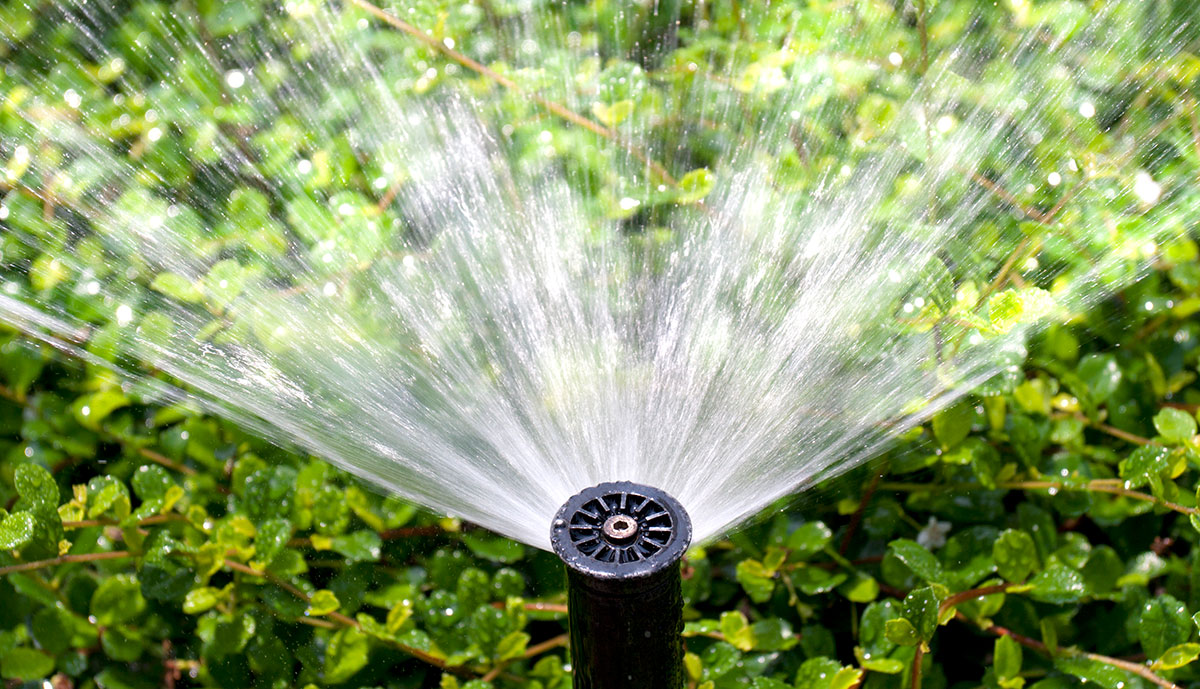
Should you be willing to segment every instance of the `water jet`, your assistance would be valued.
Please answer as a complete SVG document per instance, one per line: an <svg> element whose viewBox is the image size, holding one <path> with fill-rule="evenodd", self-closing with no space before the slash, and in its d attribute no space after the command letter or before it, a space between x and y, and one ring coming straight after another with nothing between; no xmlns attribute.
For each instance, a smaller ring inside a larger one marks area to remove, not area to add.
<svg viewBox="0 0 1200 689"><path fill-rule="evenodd" d="M551 544L567 567L570 645L574 670L574 687L582 689L677 689L683 685L682 604L680 561L692 538L690 517L677 500L657 488L625 481L602 483L586 489L567 500L556 515L551 528Z"/></svg>

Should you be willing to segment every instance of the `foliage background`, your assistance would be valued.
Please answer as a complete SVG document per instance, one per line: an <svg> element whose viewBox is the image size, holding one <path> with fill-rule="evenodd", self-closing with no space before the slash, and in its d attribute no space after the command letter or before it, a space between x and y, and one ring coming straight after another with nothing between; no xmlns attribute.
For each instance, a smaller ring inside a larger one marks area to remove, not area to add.
<svg viewBox="0 0 1200 689"><path fill-rule="evenodd" d="M689 686L697 689L811 687L1068 687L1091 683L1112 689L1195 684L1200 587L1198 477L1200 249L1185 238L1154 251L1154 269L1146 278L1092 310L1037 335L1025 361L909 435L881 460L723 540L690 552L685 570ZM290 453L184 407L147 404L107 374L6 331L0 356L0 674L7 684L92 687L205 686L567 687L562 568L554 557L371 492L318 459ZM1003 45L1036 30L1054 36L1107 3L1104 2L724 3L683 6L680 45L655 67L615 59L589 75L602 121L645 118L637 127L669 139L674 130L656 117L675 108L670 67L699 55L751 55L744 79L758 79L789 29L843 52L827 72L829 105L805 124L828 166L855 159L913 89L925 64L972 34ZM1196 204L1200 137L1194 93L1200 71L1192 2L1155 0L1117 22L1106 62L1073 87L1096 108L1094 120L1063 110L1045 134L1109 173L1082 190L1040 183L1062 160L1022 174L1039 184L1003 190L997 222L1038 239L1113 207L1105 183L1121 189L1144 166L1178 208ZM302 154L323 162L307 191L334 206L348 194L376 195L340 140L307 141L289 121L247 123L188 93L153 87L155 64L122 64L126 83L145 82L147 91L113 99L103 88L107 70L51 5L1 5L0 135L19 137L32 101L60 102L63 89L113 102L83 123L123 156L156 156L165 178L203 199L228 196L230 217L257 212L250 189L206 189L205 161L185 155L216 128L237 129L259 161L290 161ZM24 266L28 289L53 299L76 278L55 269L53 252L33 256L7 232L49 232L70 209L53 207L37 180L27 180L14 146L0 139L5 260ZM288 21L263 2L130 3L104 40L138 40L138 22L169 10L218 40L245 35L289 45ZM508 110L515 150L542 156L535 142L549 127L561 163L583 171L601 213L630 186L569 124L533 116L529 101L514 93ZM668 29L648 7L598 1L553 7L582 38L630 55ZM467 3L415 3L410 20L471 53L521 9L504 2ZM448 65L448 55L398 34L384 39L410 89L428 89L422 65ZM1147 47L1146 26L1174 26L1184 50L1167 58ZM646 203L664 213L704 189L703 175ZM57 64L43 94L31 93L17 75ZM807 184L797 151L780 152L779 168ZM181 102L209 108L171 124L157 119ZM1116 219L1131 232L1155 210L1134 205ZM644 91L626 99L621 78L647 75ZM179 71L206 56L182 54ZM161 142L149 132L170 124Z"/></svg>

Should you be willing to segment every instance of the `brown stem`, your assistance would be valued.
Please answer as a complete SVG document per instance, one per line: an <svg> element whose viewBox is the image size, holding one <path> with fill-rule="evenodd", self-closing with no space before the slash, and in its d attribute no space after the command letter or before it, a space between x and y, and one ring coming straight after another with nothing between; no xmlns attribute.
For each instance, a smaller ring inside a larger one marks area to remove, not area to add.
<svg viewBox="0 0 1200 689"><path fill-rule="evenodd" d="M953 595L944 600L939 606L939 616L954 607L967 601L1004 592L1013 585L1009 583L995 585L964 591Z"/></svg>
<svg viewBox="0 0 1200 689"><path fill-rule="evenodd" d="M540 106L559 117L620 145L646 165L664 181L674 186L678 182L664 167L624 139L614 130L579 114L560 104L534 93L528 93L514 81L464 54L449 47L411 24L365 0L349 0L355 5L382 21L422 42L428 47L473 71L512 91L524 94Z"/></svg>
<svg viewBox="0 0 1200 689"><path fill-rule="evenodd" d="M1181 689L1178 685L1158 675L1145 665L1095 653L1066 650L1061 653L1081 656L1088 659L1115 667L1137 675L1165 689ZM955 618L964 622L968 622L997 636L1008 636L1020 644L1051 657L1055 655L1046 645L1041 642L1014 632L998 625L984 626L957 612Z"/></svg>
<svg viewBox="0 0 1200 689"><path fill-rule="evenodd" d="M146 448L139 448L137 451L140 455L156 463L189 476L193 476L197 474L196 470L192 468L174 461L162 454L153 450Z"/></svg>
<svg viewBox="0 0 1200 689"><path fill-rule="evenodd" d="M76 529L93 527L98 526L116 526L119 522L112 520L82 520L78 521L66 521L62 522L63 529ZM167 514L155 515L139 521L137 526L148 526L173 521L188 521L182 514Z"/></svg>
<svg viewBox="0 0 1200 689"><path fill-rule="evenodd" d="M1049 489L1098 492L1122 496L1138 500L1154 503L1185 515L1200 515L1200 509L1183 505L1162 499L1150 494L1124 488L1123 483L1115 484L1109 480L1097 479L1081 485L1068 484L1050 481L1020 481L997 484L997 488L1002 488L1022 490L1038 490Z"/></svg>
<svg viewBox="0 0 1200 689"><path fill-rule="evenodd" d="M1010 206L1018 210L1027 217L1041 224L1051 224L1054 219L1034 208L1023 204L1012 194L991 180L976 172L971 172L970 177L973 182L991 193Z"/></svg>
<svg viewBox="0 0 1200 689"><path fill-rule="evenodd" d="M265 571L260 571L230 559L225 559L224 566L229 569L253 576L265 579L285 590L305 602L310 602L310 597L303 591L285 580ZM444 661L416 648L397 642L389 642L396 648L420 660L443 670L451 670ZM355 620L341 613L333 612L328 614L328 618L346 627L361 629L361 625Z"/></svg>
<svg viewBox="0 0 1200 689"><path fill-rule="evenodd" d="M562 646L567 646L569 641L569 636L566 634L562 634L535 645L527 648L523 658L532 658L552 649Z"/></svg>
<svg viewBox="0 0 1200 689"><path fill-rule="evenodd" d="M1149 445L1160 445L1154 441L1103 423L1094 423L1094 428L1114 437L1124 440L1131 443L1144 446Z"/></svg>
<svg viewBox="0 0 1200 689"><path fill-rule="evenodd" d="M131 553L127 551L110 551L106 552L71 555L66 555L55 558L18 564L0 568L0 576L18 572L28 571L61 564L81 562L86 562L130 557Z"/></svg>
<svg viewBox="0 0 1200 689"><path fill-rule="evenodd" d="M561 604L538 602L529 602L524 604L524 609L529 611L542 612L548 612L560 614L567 614L568 610L566 604ZM492 607L503 608L505 604L502 602L494 602Z"/></svg>
<svg viewBox="0 0 1200 689"><path fill-rule="evenodd" d="M911 680L910 685L911 689L920 689L921 683L921 668L924 652L923 644L919 643L916 647L911 670Z"/></svg>
<svg viewBox="0 0 1200 689"><path fill-rule="evenodd" d="M921 56L920 54L919 72L920 76L924 77L928 69L928 49L927 12L926 0L919 0L918 5L918 9L917 26L919 35ZM918 689L914 685L913 689Z"/></svg>
<svg viewBox="0 0 1200 689"><path fill-rule="evenodd" d="M433 525L406 527L377 532L382 541L399 540L412 537L436 536L446 533L442 527ZM311 546L311 538L295 538L290 540L287 545L296 548Z"/></svg>
<svg viewBox="0 0 1200 689"><path fill-rule="evenodd" d="M839 554L845 555L854 536L862 520L863 515L868 504L877 489L880 482L883 477L884 471L882 469L875 475L860 499L860 502L848 526L839 548Z"/></svg>
<svg viewBox="0 0 1200 689"><path fill-rule="evenodd" d="M568 642L568 635L564 634L552 638L528 648L522 657L526 659L534 657L554 648L561 646L566 646ZM499 662L480 678L483 682L488 682L492 681L501 675L506 667L514 660L510 659Z"/></svg>

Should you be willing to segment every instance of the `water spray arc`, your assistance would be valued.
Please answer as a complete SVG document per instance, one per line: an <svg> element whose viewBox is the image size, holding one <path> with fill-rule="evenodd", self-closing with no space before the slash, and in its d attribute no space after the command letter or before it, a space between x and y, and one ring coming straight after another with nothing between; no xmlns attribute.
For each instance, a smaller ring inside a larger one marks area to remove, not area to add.
<svg viewBox="0 0 1200 689"><path fill-rule="evenodd" d="M570 641L575 689L678 689L683 686L682 607L680 561L692 538L691 520L679 502L659 489L631 482L607 482L591 487L570 498L559 510L551 526L551 540L554 550L567 566Z"/></svg>

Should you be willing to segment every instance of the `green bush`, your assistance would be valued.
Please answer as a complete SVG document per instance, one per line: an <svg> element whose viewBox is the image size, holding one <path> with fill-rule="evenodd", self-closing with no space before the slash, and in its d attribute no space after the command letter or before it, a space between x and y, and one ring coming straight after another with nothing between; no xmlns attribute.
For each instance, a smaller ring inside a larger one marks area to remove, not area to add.
<svg viewBox="0 0 1200 689"><path fill-rule="evenodd" d="M1146 224L1179 225L1180 240L1155 249L1149 274L1098 306L1036 335L1026 358L902 439L882 457L722 540L692 549L685 564L687 672L693 689L812 687L1066 687L1094 683L1107 689L1198 684L1200 604L1199 385L1200 254L1182 211L1200 202L1200 137L1197 133L1197 11L1191 0L1157 1L1118 16L1059 110L1042 114L1047 142L1068 140L1103 173L1083 190L1033 184L1064 164L1047 152L1041 169L1019 170L983 232L1025 234L1054 251L1057 229L1120 226L1095 243L1136 235ZM0 354L0 675L13 686L208 686L567 687L569 683L562 567L553 556L372 492L321 461L279 448L183 404L154 404L100 366L66 356L6 330ZM208 55L161 29L164 12L251 57L261 45L305 47L287 16L262 2L125 3L93 28L112 50L133 56L119 66L104 60L52 3L0 5L0 137L3 249L14 289L48 300L71 298L76 313L100 308L74 287L89 277L64 269L67 253L102 277L122 279L97 250L72 236L85 213L26 176L24 156L53 167L60 141L17 155L33 108L72 116L64 92L104 103L79 124L97 140L111 140L114 160L137 160L194 207L198 224L225 217L215 233L262 256L345 203L374 208L376 173L353 156L343 112L328 112L319 138L299 121L221 108L220 84L186 78L160 81L168 53L172 75L203 74ZM687 8L679 45L654 68L618 59L579 77L579 91L607 94L589 113L606 125L645 131L650 142L683 135L673 121L689 59L748 65L733 80L751 91L776 68L781 41L822 42L843 60L822 70L821 105L806 116L804 133L825 157L808 163L793 149L773 159L781 180L802 191L816 179L807 166L830 167L869 156L872 141L916 87L926 51L932 61L969 35L1007 47L1032 33L1052 42L1104 7L1069 1L985 3L941 1L920 18L917 9L888 3L713 3ZM501 93L497 118L511 124L517 167L544 157L543 131L601 216L622 214L612 201L643 185L575 126L545 116L526 94ZM667 31L656 13L599 0L547 9L614 55L632 55ZM416 2L408 20L469 53L509 28L522 3ZM370 46L407 90L492 87L468 73L446 76L453 57L381 26ZM689 164L672 170L680 184L643 198L648 225L704 197L711 185L702 141L689 140ZM252 174L220 187L222 151L196 157L220 132L244 142L270 186L307 201L289 205L254 188ZM1171 199L1158 210L1112 202L1144 166ZM150 289L185 302L204 287L165 273L139 276ZM293 188L280 171L301 158L315 171L304 189ZM1163 25L1184 50L1164 58L1146 28ZM745 134L735 127L710 133L713 156ZM1097 116L1085 129L1073 108L1086 96ZM766 113L788 106L765 93L748 103ZM122 203L155 203L151 193L136 188ZM426 83L421 64L438 66L438 83ZM370 17L347 5L346 22ZM882 67L896 50L904 66ZM39 236L38 252L18 237ZM506 55L486 59L503 70Z"/></svg>

